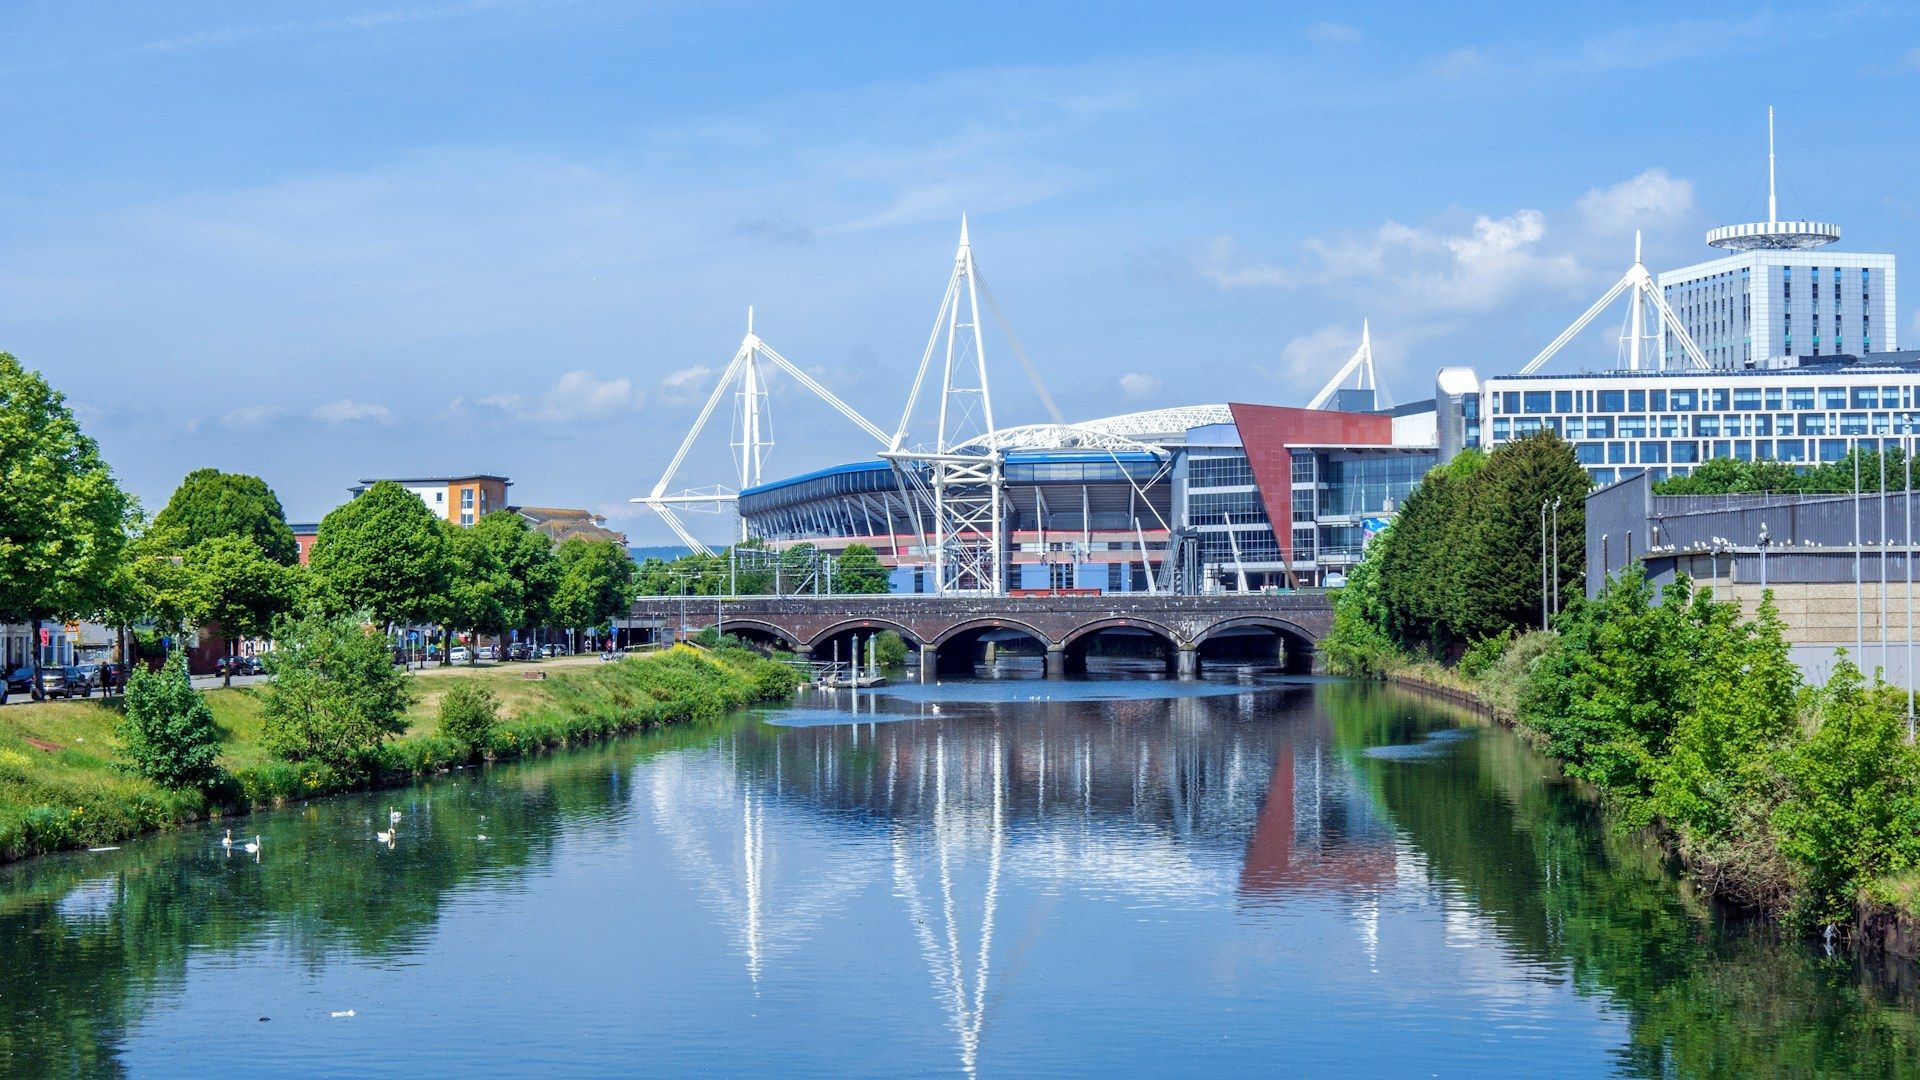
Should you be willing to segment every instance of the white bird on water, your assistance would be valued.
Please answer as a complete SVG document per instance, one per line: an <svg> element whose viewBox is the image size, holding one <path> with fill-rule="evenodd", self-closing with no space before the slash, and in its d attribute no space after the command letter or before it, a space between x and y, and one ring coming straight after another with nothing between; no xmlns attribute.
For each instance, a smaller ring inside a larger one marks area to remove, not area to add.
<svg viewBox="0 0 1920 1080"><path fill-rule="evenodd" d="M400 811L390 807L389 819L390 823L397 824L401 821L402 815Z"/></svg>
<svg viewBox="0 0 1920 1080"><path fill-rule="evenodd" d="M230 829L228 829L220 842L224 849L233 847L233 841Z"/></svg>
<svg viewBox="0 0 1920 1080"><path fill-rule="evenodd" d="M490 838L485 834L479 834L475 837L477 841L488 841Z"/></svg>
<svg viewBox="0 0 1920 1080"><path fill-rule="evenodd" d="M390 829L383 832L376 832L375 837L377 841L386 844L391 847L397 835L397 829Z"/></svg>
<svg viewBox="0 0 1920 1080"><path fill-rule="evenodd" d="M261 846L261 837L257 835L253 840L244 844L242 850L248 853L259 853Z"/></svg>
<svg viewBox="0 0 1920 1080"><path fill-rule="evenodd" d="M931 713L938 716L941 712L941 707L937 704L931 705Z"/></svg>

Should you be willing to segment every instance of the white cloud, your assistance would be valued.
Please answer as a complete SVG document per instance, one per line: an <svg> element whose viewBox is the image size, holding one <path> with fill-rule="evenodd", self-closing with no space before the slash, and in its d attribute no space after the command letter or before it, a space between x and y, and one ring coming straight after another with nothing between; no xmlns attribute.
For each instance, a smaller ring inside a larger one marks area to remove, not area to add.
<svg viewBox="0 0 1920 1080"><path fill-rule="evenodd" d="M566 373L548 390L535 414L536 419L555 421L604 418L622 412L637 410L644 404L644 393L634 388L629 379L622 377L600 379L591 371L580 370Z"/></svg>
<svg viewBox="0 0 1920 1080"><path fill-rule="evenodd" d="M1296 277L1284 268L1259 261L1251 262L1239 259L1237 241L1231 235L1222 235L1212 239L1196 261L1196 267L1203 277L1223 289L1274 287L1285 287L1296 283Z"/></svg>
<svg viewBox="0 0 1920 1080"><path fill-rule="evenodd" d="M1141 373L1126 373L1118 380L1122 393L1129 398L1142 399L1154 396L1160 389L1162 384L1160 379L1152 375Z"/></svg>
<svg viewBox="0 0 1920 1080"><path fill-rule="evenodd" d="M1445 54L1434 64L1433 71L1436 76L1445 79L1462 78L1479 72L1487 68L1486 59L1477 48L1463 47L1451 51Z"/></svg>
<svg viewBox="0 0 1920 1080"><path fill-rule="evenodd" d="M1329 325L1293 338L1282 349L1279 375L1291 393L1283 392L1280 396L1305 401L1323 385L1326 379L1354 354L1359 338L1358 328L1352 326Z"/></svg>
<svg viewBox="0 0 1920 1080"><path fill-rule="evenodd" d="M310 414L313 420L332 425L368 420L381 424L392 423L392 412L384 405L356 402L348 398L343 398L338 401L316 407Z"/></svg>
<svg viewBox="0 0 1920 1080"><path fill-rule="evenodd" d="M1199 273L1222 289L1255 287L1327 289L1345 284L1360 289L1374 310L1404 315L1450 310L1490 310L1521 293L1535 289L1564 287L1581 281L1585 273L1573 254L1543 252L1540 243L1548 234L1547 218L1539 210L1523 209L1505 217L1477 216L1466 230L1452 232L1389 221L1364 236L1308 240L1309 265L1293 268L1238 257L1232 237L1215 238L1198 260Z"/></svg>
<svg viewBox="0 0 1920 1080"><path fill-rule="evenodd" d="M222 425L229 428L241 430L259 428L273 421L283 414L284 410L277 406L257 404L235 409L224 414L220 419Z"/></svg>
<svg viewBox="0 0 1920 1080"><path fill-rule="evenodd" d="M1358 28L1350 25L1324 21L1313 24L1302 31L1302 36L1312 42L1319 44L1339 45L1359 43L1363 36Z"/></svg>
<svg viewBox="0 0 1920 1080"><path fill-rule="evenodd" d="M1689 180L1673 178L1664 168L1652 168L1608 188L1590 190L1575 205L1590 226L1600 232L1618 234L1642 227L1670 222L1690 212L1694 206L1692 185Z"/></svg>

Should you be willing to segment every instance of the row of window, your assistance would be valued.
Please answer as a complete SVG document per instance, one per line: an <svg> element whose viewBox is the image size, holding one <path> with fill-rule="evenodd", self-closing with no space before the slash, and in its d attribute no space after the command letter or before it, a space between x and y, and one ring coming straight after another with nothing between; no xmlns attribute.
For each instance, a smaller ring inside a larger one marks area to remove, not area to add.
<svg viewBox="0 0 1920 1080"><path fill-rule="evenodd" d="M1497 419L1492 423L1495 442L1532 435L1547 429L1571 441L1590 439L1705 436L1840 435L1901 434L1920 430L1920 418L1910 413L1848 412L1789 414L1697 414L1689 415L1561 417Z"/></svg>
<svg viewBox="0 0 1920 1080"><path fill-rule="evenodd" d="M1188 457L1187 478L1190 487L1211 488L1254 485L1255 481L1249 461L1243 453L1229 456Z"/></svg>
<svg viewBox="0 0 1920 1080"><path fill-rule="evenodd" d="M1798 387L1757 387L1690 389L1635 389L1504 391L1493 394L1494 414L1613 413L1781 410L1903 408L1915 407L1915 388L1910 386Z"/></svg>

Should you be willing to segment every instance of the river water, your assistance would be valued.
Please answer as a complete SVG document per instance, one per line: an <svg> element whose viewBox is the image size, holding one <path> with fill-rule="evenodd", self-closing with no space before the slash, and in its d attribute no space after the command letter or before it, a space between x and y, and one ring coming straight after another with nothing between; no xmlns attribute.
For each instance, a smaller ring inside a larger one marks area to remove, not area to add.
<svg viewBox="0 0 1920 1080"><path fill-rule="evenodd" d="M1920 1073L1920 1018L1906 965L1869 965L1719 921L1685 895L1638 843L1615 835L1513 735L1404 692L1370 685L1229 675L1186 684L1155 679L975 680L801 698L788 708L241 819L238 831L263 837L258 856L222 850L213 826L0 868L0 1075L600 1075L1896 1075ZM392 806L404 815L391 848L372 839Z"/></svg>

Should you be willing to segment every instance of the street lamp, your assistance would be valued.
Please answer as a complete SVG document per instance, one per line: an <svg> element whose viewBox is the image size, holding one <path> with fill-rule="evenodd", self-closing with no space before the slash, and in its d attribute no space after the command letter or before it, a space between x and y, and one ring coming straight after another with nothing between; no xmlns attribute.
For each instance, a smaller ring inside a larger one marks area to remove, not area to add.
<svg viewBox="0 0 1920 1080"><path fill-rule="evenodd" d="M1552 611L1556 616L1561 608L1559 595L1561 564L1559 550L1558 512L1562 499L1557 495L1552 502Z"/></svg>
<svg viewBox="0 0 1920 1080"><path fill-rule="evenodd" d="M1543 499L1540 510L1541 542L1540 564L1541 568L1541 629L1547 629L1549 622L1548 606L1549 602L1548 567L1548 535L1547 530L1549 506L1550 500Z"/></svg>

